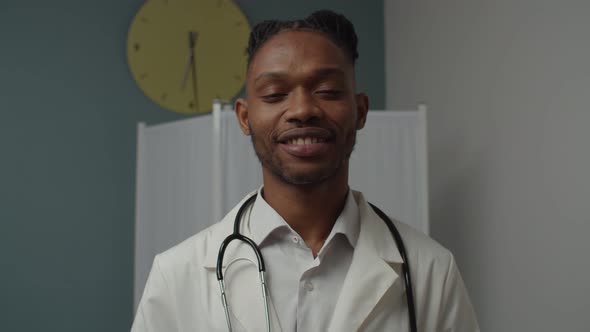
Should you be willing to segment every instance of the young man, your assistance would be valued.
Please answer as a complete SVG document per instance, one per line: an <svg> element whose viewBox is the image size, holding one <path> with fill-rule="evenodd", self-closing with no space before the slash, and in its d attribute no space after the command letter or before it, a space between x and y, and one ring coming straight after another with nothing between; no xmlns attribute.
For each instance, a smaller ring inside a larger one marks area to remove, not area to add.
<svg viewBox="0 0 590 332"><path fill-rule="evenodd" d="M266 263L270 325L272 331L410 331L410 323L401 254L386 223L368 204L360 193L348 188L348 162L355 143L356 131L363 128L368 110L368 96L355 90L355 61L357 57L357 38L351 23L343 16L327 11L318 11L302 21L266 21L253 28L248 48L249 60L245 99L236 101L235 110L242 131L251 137L254 149L262 165L263 185L240 219L240 233L252 239L260 249ZM232 242L223 260L229 315L225 314L216 275L216 264L221 243L232 233L237 212L251 193L220 222L156 257L131 331L228 331L228 317L234 331L266 331L266 317L256 265L242 258L257 260L249 246ZM462 280L451 254L428 237L399 222L394 221L405 244L410 267L418 331L479 331L476 319Z"/></svg>

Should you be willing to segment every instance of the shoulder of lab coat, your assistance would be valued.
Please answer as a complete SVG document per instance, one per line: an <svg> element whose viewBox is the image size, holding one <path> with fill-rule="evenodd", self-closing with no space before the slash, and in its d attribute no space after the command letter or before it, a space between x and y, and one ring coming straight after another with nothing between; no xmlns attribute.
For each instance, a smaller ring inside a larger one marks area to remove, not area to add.
<svg viewBox="0 0 590 332"><path fill-rule="evenodd" d="M424 234L401 222L393 220L403 239L409 260L416 307L419 331L431 331L462 332L479 331L475 315L464 284L452 254L438 243ZM218 248L223 239L233 231L233 221L238 209L250 195L248 195L220 221L176 246L156 256L132 327L132 332L155 331L180 331L176 294L182 294L183 290L175 289L175 280L182 280L188 268L214 267ZM372 235L384 242L390 241L391 245L382 247L390 251L381 255L393 265L399 255L390 233L386 231ZM361 193L353 192L360 209L366 211L363 223L384 223L371 209ZM367 330L383 330L381 326L373 329L370 323L365 326ZM370 287L370 285L359 285L359 287Z"/></svg>
<svg viewBox="0 0 590 332"><path fill-rule="evenodd" d="M474 310L464 283L452 253L437 242L423 233L402 222L392 219L402 238L406 248L412 280L419 331L440 331L451 332L472 331L476 332L480 331Z"/></svg>
<svg viewBox="0 0 590 332"><path fill-rule="evenodd" d="M178 311L176 297L177 292L183 291L176 289L177 284L174 280L182 279L181 274L191 268L196 268L200 265L204 265L208 256L213 256L207 251L218 247L226 236L233 232L233 221L238 209L252 193L247 196L219 222L214 224L164 252L155 256L149 276L144 289L131 330L131 332L148 332L165 331L169 332L180 331L179 320L177 316Z"/></svg>

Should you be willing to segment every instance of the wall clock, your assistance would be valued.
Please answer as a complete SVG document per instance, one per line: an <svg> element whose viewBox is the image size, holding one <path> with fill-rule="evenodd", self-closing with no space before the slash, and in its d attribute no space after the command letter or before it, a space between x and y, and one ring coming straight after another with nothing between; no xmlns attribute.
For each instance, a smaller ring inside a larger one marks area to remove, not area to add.
<svg viewBox="0 0 590 332"><path fill-rule="evenodd" d="M243 12L231 0L147 0L134 18L129 30L127 42L127 59L133 77L145 95L165 109L181 113L197 113L210 111L213 99L231 99L240 91L245 80L247 60L246 49L251 28Z"/></svg>

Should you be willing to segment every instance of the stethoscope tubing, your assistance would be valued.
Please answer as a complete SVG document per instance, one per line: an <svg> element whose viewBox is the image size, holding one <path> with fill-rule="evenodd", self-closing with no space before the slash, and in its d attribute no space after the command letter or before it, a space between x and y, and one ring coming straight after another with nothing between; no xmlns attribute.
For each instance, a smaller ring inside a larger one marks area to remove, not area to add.
<svg viewBox="0 0 590 332"><path fill-rule="evenodd" d="M218 280L227 323L229 332L232 332L231 322L229 314L229 307L227 302L223 272L223 263L225 252L229 244L234 240L238 240L247 244L254 252L256 256L258 264L259 276L261 283L263 297L266 316L267 331L270 332L270 319L268 305L268 294L265 276L266 269L262 253L254 241L240 233L240 225L244 211L253 203L258 194L254 194L245 201L240 207L235 217L233 233L226 237L222 243L219 250L216 269L217 278ZM369 203L377 215L385 222L393 237L400 254L403 261L402 266L406 291L406 296L411 332L417 332L417 320L414 301L413 290L408 259L404 242L399 232L392 221L386 214L373 204Z"/></svg>
<svg viewBox="0 0 590 332"><path fill-rule="evenodd" d="M409 261L407 257L405 245L399 232L389 217L381 210L376 206L370 203L369 204L373 209L381 218L386 224L394 238L396 245L397 246L403 261L402 267L404 276L404 280L406 287L406 296L410 326L410 331L415 332L417 331L417 322L411 277L409 266Z"/></svg>

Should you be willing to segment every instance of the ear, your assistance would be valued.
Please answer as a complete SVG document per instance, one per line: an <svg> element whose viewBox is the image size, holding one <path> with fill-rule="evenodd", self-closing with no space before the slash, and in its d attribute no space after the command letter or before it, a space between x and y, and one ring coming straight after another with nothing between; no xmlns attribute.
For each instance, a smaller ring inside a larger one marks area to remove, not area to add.
<svg viewBox="0 0 590 332"><path fill-rule="evenodd" d="M367 95L363 93L359 93L356 95L357 113L357 130L364 128L369 107L369 100Z"/></svg>
<svg viewBox="0 0 590 332"><path fill-rule="evenodd" d="M248 104L246 100L242 98L238 98L235 103L234 107L236 115L239 125L241 129L244 134L245 135L249 136L250 134L248 115Z"/></svg>

